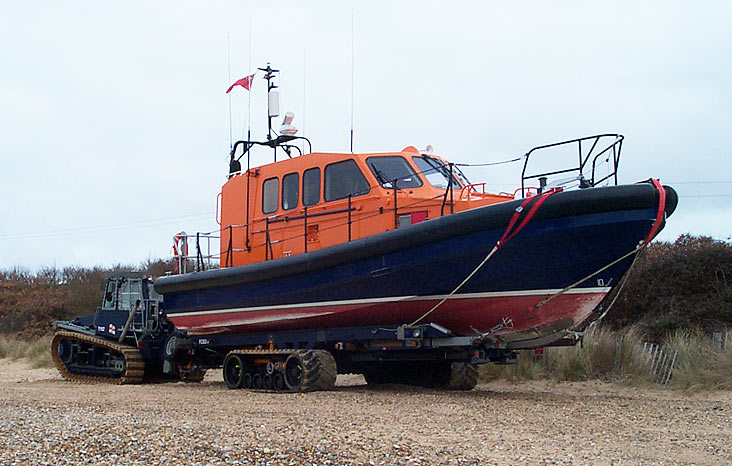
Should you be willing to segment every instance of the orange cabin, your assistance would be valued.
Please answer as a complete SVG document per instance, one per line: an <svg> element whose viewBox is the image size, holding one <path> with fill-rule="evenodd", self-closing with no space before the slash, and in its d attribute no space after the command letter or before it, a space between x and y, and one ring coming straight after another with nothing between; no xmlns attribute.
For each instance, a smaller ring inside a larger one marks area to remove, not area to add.
<svg viewBox="0 0 732 466"><path fill-rule="evenodd" d="M311 153L232 174L222 188L220 196L220 267L227 267L249 264L303 253L362 238L455 212L515 199L513 195L485 194L484 185L470 185L459 171L439 157L421 153L411 145L400 152L359 154L343 153Z"/></svg>

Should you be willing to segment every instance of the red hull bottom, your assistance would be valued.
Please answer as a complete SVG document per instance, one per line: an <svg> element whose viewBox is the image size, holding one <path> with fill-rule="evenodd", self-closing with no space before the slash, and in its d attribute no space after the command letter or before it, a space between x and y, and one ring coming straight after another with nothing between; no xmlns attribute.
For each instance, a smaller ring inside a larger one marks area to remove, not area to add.
<svg viewBox="0 0 732 466"><path fill-rule="evenodd" d="M511 292L460 294L452 296L418 323L436 323L460 335L475 335L495 330L495 334L506 342L527 340L549 335L575 327L586 320L610 289L604 287L575 289L558 296L539 308L532 309L541 300L554 294L560 290L542 290ZM193 335L203 335L346 327L398 325L412 323L438 303L444 296L408 296L272 306L199 311L168 314L175 326Z"/></svg>

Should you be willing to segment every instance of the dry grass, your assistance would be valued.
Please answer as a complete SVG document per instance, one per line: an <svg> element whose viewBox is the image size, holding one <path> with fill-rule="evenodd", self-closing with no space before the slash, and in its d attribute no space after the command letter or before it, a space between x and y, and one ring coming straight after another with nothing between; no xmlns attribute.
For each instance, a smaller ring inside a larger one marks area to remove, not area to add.
<svg viewBox="0 0 732 466"><path fill-rule="evenodd" d="M627 382L638 385L646 384L649 380L647 360L641 356L641 348L642 336L637 328L630 328L624 331L614 331L600 327L595 327L586 333L581 345L565 348L553 348L548 351L545 363L549 366L551 375L557 380L568 381L574 381L598 379L616 382Z"/></svg>
<svg viewBox="0 0 732 466"><path fill-rule="evenodd" d="M36 339L29 342L6 337L0 337L0 359L5 358L9 358L16 360L23 358L27 359L32 367L36 368L43 367L52 367L53 364L50 353L50 344L51 336Z"/></svg>
<svg viewBox="0 0 732 466"><path fill-rule="evenodd" d="M732 390L732 333L727 333L727 344L724 348L714 343L712 339L698 331L683 331L679 330L672 333L667 339L666 344L673 351L678 352L671 382L673 386L689 391L710 390Z"/></svg>
<svg viewBox="0 0 732 466"><path fill-rule="evenodd" d="M535 357L532 351L519 352L517 364L510 366L495 366L484 369L482 374L485 379L503 378L511 381L544 379L548 378L560 381L579 381L595 379L619 382L628 382L639 385L645 384L649 381L647 362L642 356L639 344L642 340L640 333L635 327L619 332L603 328L594 328L586 333L582 343L572 347L562 347L546 348L543 356Z"/></svg>
<svg viewBox="0 0 732 466"><path fill-rule="evenodd" d="M606 328L594 328L587 332L581 345L562 348L546 348L543 356L536 358L530 350L519 353L517 364L510 366L491 365L483 368L481 374L484 380L503 379L512 381L546 379L561 381L579 381L596 379L638 386L653 384L649 357L643 354L642 347L645 337L636 326L620 331L613 331ZM732 334L728 335L726 349L714 344L713 339L699 331L676 331L667 337L664 345L669 354L677 354L669 387L686 390L732 390Z"/></svg>

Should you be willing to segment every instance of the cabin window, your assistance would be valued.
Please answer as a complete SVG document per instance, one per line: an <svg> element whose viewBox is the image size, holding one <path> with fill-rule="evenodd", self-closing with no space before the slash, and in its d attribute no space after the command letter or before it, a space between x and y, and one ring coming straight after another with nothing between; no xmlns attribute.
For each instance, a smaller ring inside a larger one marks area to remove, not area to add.
<svg viewBox="0 0 732 466"><path fill-rule="evenodd" d="M278 178L271 178L264 181L263 186L263 198L262 211L266 214L274 212L278 209L279 183Z"/></svg>
<svg viewBox="0 0 732 466"><path fill-rule="evenodd" d="M368 182L354 160L350 159L344 161L331 164L325 167L324 193L325 201L331 201L348 197L349 195L356 196L367 194L370 189Z"/></svg>
<svg viewBox="0 0 732 466"><path fill-rule="evenodd" d="M378 181L384 188L393 189L393 185L395 181L398 189L409 188L416 188L422 186L422 181L416 174L409 164L403 157L397 156L380 156L376 157L371 157L367 159L367 164Z"/></svg>
<svg viewBox="0 0 732 466"><path fill-rule="evenodd" d="M282 187L282 206L283 210L288 210L296 208L298 204L299 188L299 177L298 173L291 173L283 176Z"/></svg>
<svg viewBox="0 0 732 466"><path fill-rule="evenodd" d="M306 206L310 206L319 203L320 199L320 168L317 167L306 170L303 175L303 191L302 195L303 199L303 204Z"/></svg>
<svg viewBox="0 0 732 466"><path fill-rule="evenodd" d="M412 158L417 167L431 185L438 188L446 188L450 177L450 170L439 159L420 156L416 156ZM462 188L455 178L455 171L453 174L452 188Z"/></svg>

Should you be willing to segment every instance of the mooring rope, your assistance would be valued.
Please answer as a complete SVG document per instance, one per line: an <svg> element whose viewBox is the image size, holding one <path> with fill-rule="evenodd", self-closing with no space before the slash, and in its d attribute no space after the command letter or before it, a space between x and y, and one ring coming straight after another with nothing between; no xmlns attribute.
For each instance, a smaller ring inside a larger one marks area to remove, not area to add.
<svg viewBox="0 0 732 466"><path fill-rule="evenodd" d="M647 237L633 250L600 269L568 286L556 293L542 300L527 311L527 313L530 313L557 297L569 291L590 278L604 271L632 255L638 253L650 243L661 224L664 219L665 211L665 205L666 193L663 187L657 179L651 179L650 181L654 187L659 191L659 204L656 215L656 218ZM634 258L633 264L636 262Z"/></svg>
<svg viewBox="0 0 732 466"><path fill-rule="evenodd" d="M544 193L527 198L516 208L508 225L504 233L491 250L477 266L447 295L443 298L429 310L409 325L411 326L415 325L431 314L465 285L487 262L498 250L502 246L523 229L534 216L537 210L546 199L560 190L551 190ZM534 203L529 209L522 222L514 229L519 218L526 208L530 203Z"/></svg>
<svg viewBox="0 0 732 466"><path fill-rule="evenodd" d="M415 325L431 314L465 285L485 264L505 242L512 238L528 224L535 214L540 205L551 195L559 190L552 190L543 194L528 198L517 208L504 234L489 253L467 277L451 292L425 313L409 325ZM529 315L549 302L573 289L592 277L606 270L634 254L636 257L631 265L635 264L638 253L649 244L664 218L666 194L665 190L657 179L651 179L650 181L659 193L659 204L655 220L647 237L634 249L594 272L569 285L561 290L543 299L533 306L525 311L524 315ZM512 233L511 230L518 220L521 213L529 203L536 199L536 201L531 207L525 218ZM481 336L486 337L493 333L492 330ZM617 294L608 308L614 304ZM627 274L623 279L627 280ZM624 282L617 286L623 286ZM601 317L607 313L607 309Z"/></svg>

